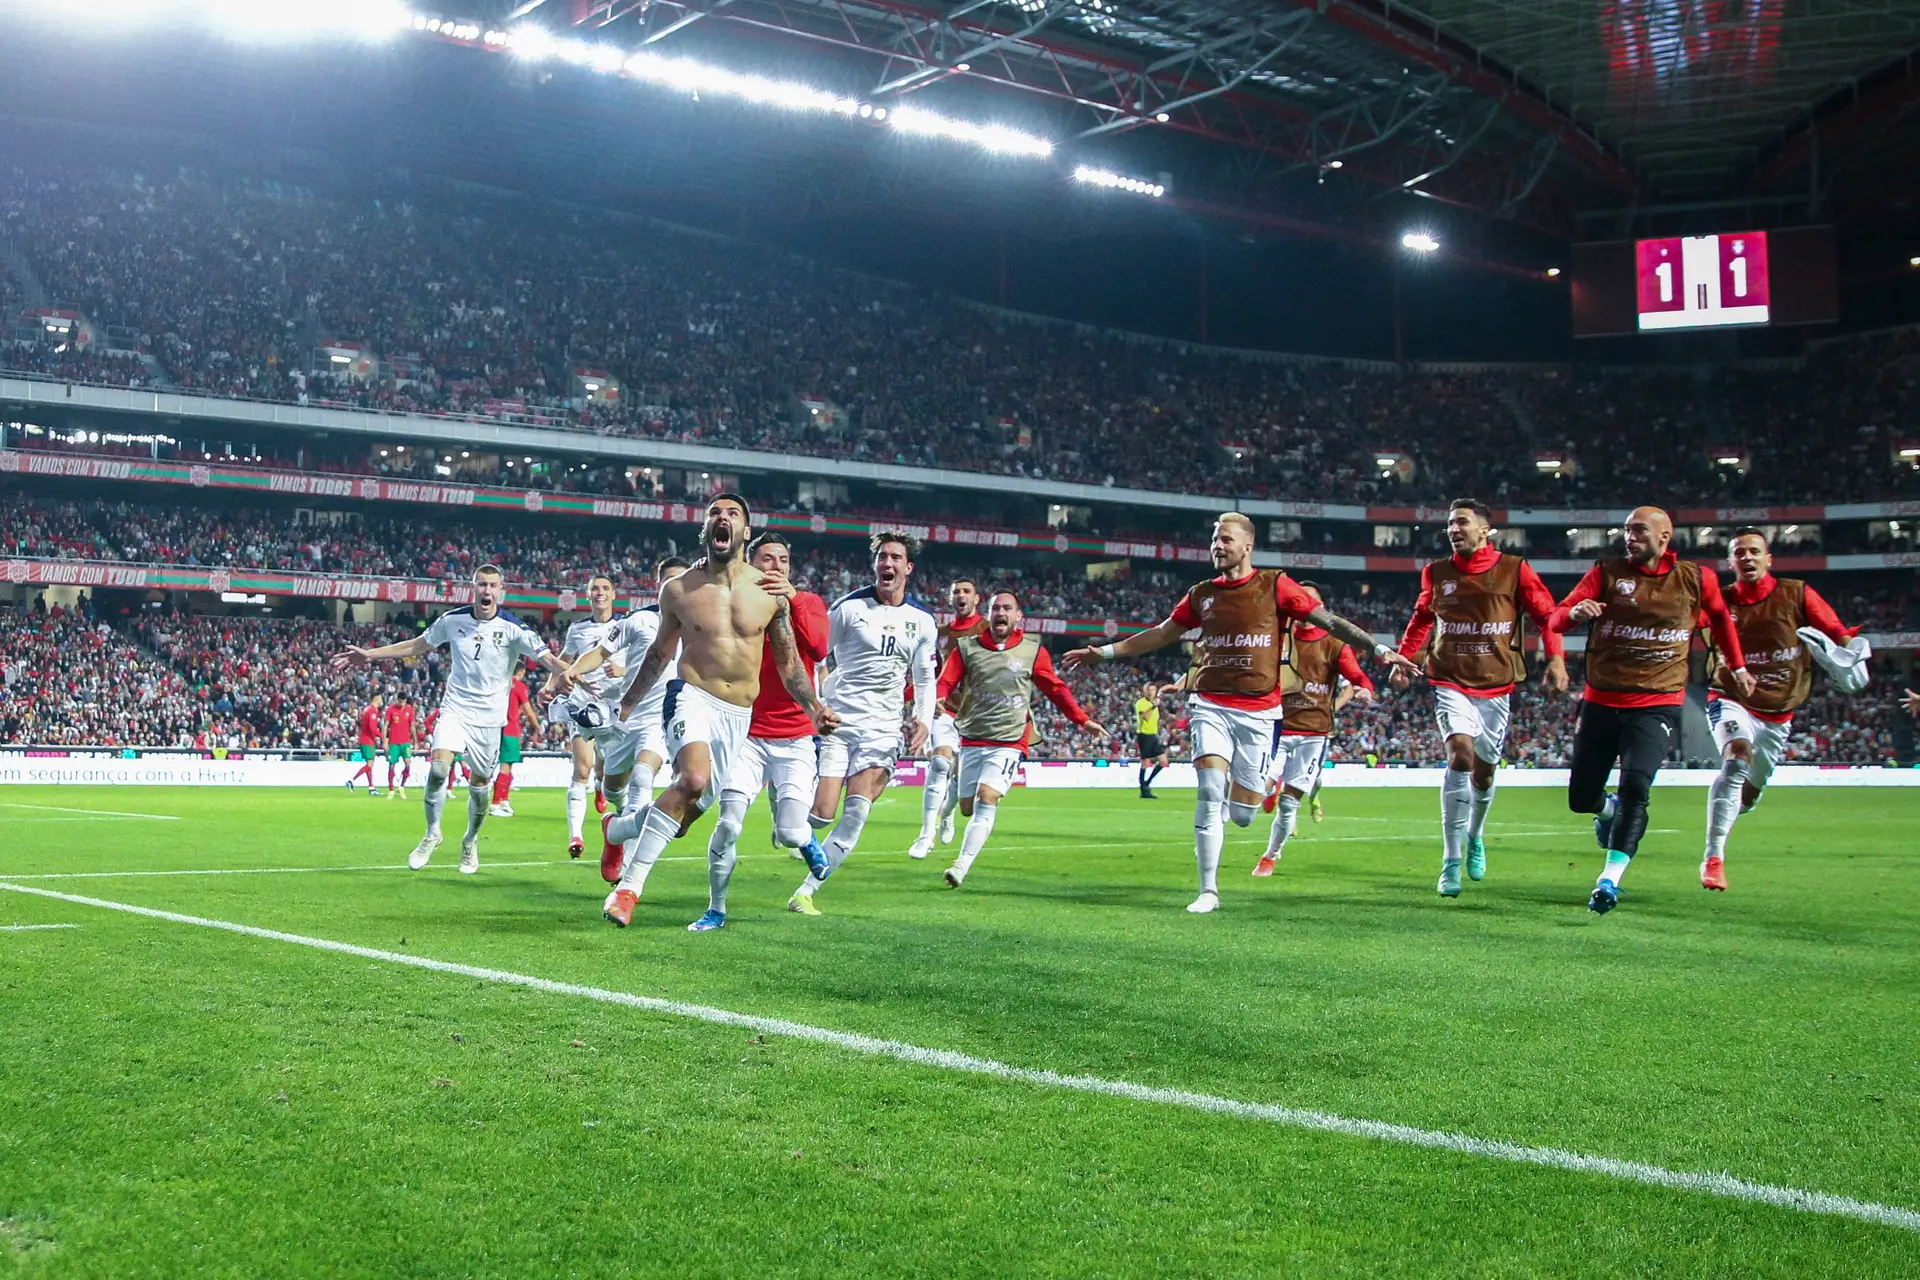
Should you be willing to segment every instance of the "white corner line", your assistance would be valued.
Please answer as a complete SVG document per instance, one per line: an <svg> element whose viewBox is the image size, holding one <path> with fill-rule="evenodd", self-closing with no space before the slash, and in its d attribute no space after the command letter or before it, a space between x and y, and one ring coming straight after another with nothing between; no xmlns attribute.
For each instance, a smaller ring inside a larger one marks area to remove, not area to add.
<svg viewBox="0 0 1920 1280"><path fill-rule="evenodd" d="M92 817L176 821L182 820L179 816L42 805L14 802L0 802L0 808L4 808L86 815Z"/></svg>
<svg viewBox="0 0 1920 1280"><path fill-rule="evenodd" d="M0 932L25 932L70 929L80 927L73 923L47 923L43 924L21 924L0 926Z"/></svg>
<svg viewBox="0 0 1920 1280"><path fill-rule="evenodd" d="M1920 1233L1920 1211L1842 1196L1750 1181L1728 1174L1673 1170L1661 1166L1328 1113L1089 1076L1030 1069L970 1055L705 1006L609 990L76 895L0 880L1 890L296 945L361 958L791 1038L915 1064L1033 1085L1261 1121L1292 1128L1445 1151L1772 1206L1815 1215L1845 1218Z"/></svg>

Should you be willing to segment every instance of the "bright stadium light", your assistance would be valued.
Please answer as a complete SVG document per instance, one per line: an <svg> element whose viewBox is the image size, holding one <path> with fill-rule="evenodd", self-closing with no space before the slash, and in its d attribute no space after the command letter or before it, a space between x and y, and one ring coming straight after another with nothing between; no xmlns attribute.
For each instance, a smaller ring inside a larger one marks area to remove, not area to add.
<svg viewBox="0 0 1920 1280"><path fill-rule="evenodd" d="M914 136L937 137L968 143L993 154L1026 156L1044 158L1052 154L1053 144L1048 140L1002 125L982 125L950 118L922 108L909 106L894 109L889 120L894 129Z"/></svg>
<svg viewBox="0 0 1920 1280"><path fill-rule="evenodd" d="M1164 185L1115 173L1086 165L1076 166L1072 174L1073 179L1080 183L1157 198L1166 194Z"/></svg>
<svg viewBox="0 0 1920 1280"><path fill-rule="evenodd" d="M1429 233L1422 231L1412 231L1403 235L1401 242L1404 247L1415 252L1430 253L1437 251L1441 244Z"/></svg>
<svg viewBox="0 0 1920 1280"><path fill-rule="evenodd" d="M873 108L857 100L792 81L775 80L642 51L626 59L622 69L636 80L689 93L708 93L737 98L747 102L789 110L873 117Z"/></svg>

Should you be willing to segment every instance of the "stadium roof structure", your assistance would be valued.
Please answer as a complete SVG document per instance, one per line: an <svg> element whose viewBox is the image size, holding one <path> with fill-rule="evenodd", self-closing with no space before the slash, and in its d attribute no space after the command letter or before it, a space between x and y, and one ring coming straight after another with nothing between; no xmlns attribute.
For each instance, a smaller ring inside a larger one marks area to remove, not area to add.
<svg viewBox="0 0 1920 1280"><path fill-rule="evenodd" d="M704 52L744 38L822 52L821 72L865 81L859 91L876 103L928 95L950 104L987 91L1020 96L1079 152L1112 155L1116 170L1183 176L1177 192L1203 212L1211 200L1342 221L1398 192L1571 236L1580 211L1666 203L1795 198L1823 217L1822 200L1866 199L1837 177L1842 157L1898 143L1904 169L1915 153L1920 2L1903 0L1428 0L1418 9L1380 0L624 0L494 0L484 20L589 31L623 45L670 49L694 35Z"/></svg>

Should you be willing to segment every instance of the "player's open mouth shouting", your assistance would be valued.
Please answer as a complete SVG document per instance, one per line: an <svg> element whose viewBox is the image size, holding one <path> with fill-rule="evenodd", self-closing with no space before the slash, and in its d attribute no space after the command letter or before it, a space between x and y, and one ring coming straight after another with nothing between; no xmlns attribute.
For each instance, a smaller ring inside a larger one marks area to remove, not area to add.
<svg viewBox="0 0 1920 1280"><path fill-rule="evenodd" d="M717 508L709 512L704 533L704 541L711 559L717 562L723 562L732 558L736 547L737 533L731 513L725 509Z"/></svg>

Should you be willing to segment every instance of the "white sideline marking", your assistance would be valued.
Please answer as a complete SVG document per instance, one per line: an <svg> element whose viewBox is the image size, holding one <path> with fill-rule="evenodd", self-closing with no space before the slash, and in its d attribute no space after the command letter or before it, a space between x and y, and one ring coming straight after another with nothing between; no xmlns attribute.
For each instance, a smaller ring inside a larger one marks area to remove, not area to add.
<svg viewBox="0 0 1920 1280"><path fill-rule="evenodd" d="M1088 1076L1024 1068L980 1057L688 1003L609 990L76 895L0 880L0 890L20 893L474 979L813 1042L868 1055L1054 1089L1062 1089L1268 1122L1286 1127L1363 1138L1664 1187L1920 1232L1920 1211L1848 1197L1744 1180L1728 1174L1692 1172L1545 1147L1529 1146L1454 1133Z"/></svg>
<svg viewBox="0 0 1920 1280"><path fill-rule="evenodd" d="M108 871L77 873L39 873L7 876L9 880L30 881L101 878L105 879L201 876L287 874L410 870L406 863L340 866L121 871ZM482 867L507 868L564 865L562 860L484 863Z"/></svg>
<svg viewBox="0 0 1920 1280"><path fill-rule="evenodd" d="M23 932L68 929L77 928L77 924L69 923L47 923L42 924L8 925L0 926L0 932Z"/></svg>
<svg viewBox="0 0 1920 1280"><path fill-rule="evenodd" d="M41 805L13 802L0 802L0 808L20 809L71 814L77 814L93 817L175 821L181 820L178 816L103 810Z"/></svg>

